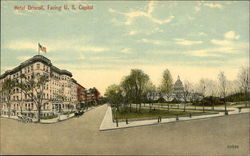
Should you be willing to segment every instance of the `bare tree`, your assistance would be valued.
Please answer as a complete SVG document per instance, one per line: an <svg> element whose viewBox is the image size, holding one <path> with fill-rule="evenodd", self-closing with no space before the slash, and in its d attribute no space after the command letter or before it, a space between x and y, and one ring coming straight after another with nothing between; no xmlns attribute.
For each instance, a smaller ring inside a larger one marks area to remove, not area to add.
<svg viewBox="0 0 250 156"><path fill-rule="evenodd" d="M184 84L183 96L184 100L184 113L186 110L186 104L188 100L189 95L190 97L191 89L191 83L189 81L185 81Z"/></svg>
<svg viewBox="0 0 250 156"><path fill-rule="evenodd" d="M240 90L244 93L246 98L248 97L248 93L250 88L249 85L250 87L249 74L249 67L242 67L238 74L238 79L240 86ZM247 101L246 103L246 108L247 106Z"/></svg>
<svg viewBox="0 0 250 156"><path fill-rule="evenodd" d="M224 72L220 72L218 76L219 85L219 89L220 95L223 99L225 106L225 112L226 116L228 114L227 109L226 99L225 99L227 92L227 80L225 75Z"/></svg>
<svg viewBox="0 0 250 156"><path fill-rule="evenodd" d="M218 89L216 81L207 79L205 83L206 83L207 88L206 89L206 95L210 97L210 100L212 104L212 110L214 110L214 105L215 101L214 99L215 97L218 93Z"/></svg>
<svg viewBox="0 0 250 156"><path fill-rule="evenodd" d="M199 91L203 96L202 105L203 103L203 112L205 112L204 99L206 95L206 83L205 79L201 79L199 82L198 91L199 89Z"/></svg>

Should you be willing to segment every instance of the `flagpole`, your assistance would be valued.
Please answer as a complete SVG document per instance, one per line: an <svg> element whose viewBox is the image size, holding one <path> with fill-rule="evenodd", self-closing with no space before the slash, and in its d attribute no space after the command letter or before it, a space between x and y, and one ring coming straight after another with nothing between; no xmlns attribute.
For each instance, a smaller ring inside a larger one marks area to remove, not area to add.
<svg viewBox="0 0 250 156"><path fill-rule="evenodd" d="M38 45L38 55L40 55L40 51L39 42Z"/></svg>

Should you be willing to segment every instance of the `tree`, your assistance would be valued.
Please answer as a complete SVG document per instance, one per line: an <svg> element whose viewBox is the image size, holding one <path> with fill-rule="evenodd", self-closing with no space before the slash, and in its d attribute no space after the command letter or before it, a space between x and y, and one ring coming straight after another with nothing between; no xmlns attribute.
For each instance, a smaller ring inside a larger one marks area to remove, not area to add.
<svg viewBox="0 0 250 156"><path fill-rule="evenodd" d="M134 90L133 92L133 87L132 80L130 76L125 76L121 82L120 87L121 85L121 88L125 95L124 99L125 103L130 105L130 113L132 110L133 94Z"/></svg>
<svg viewBox="0 0 250 156"><path fill-rule="evenodd" d="M224 72L220 72L218 76L219 88L220 95L223 99L225 106L225 113L227 116L227 107L225 99L227 92L227 80L225 75Z"/></svg>
<svg viewBox="0 0 250 156"><path fill-rule="evenodd" d="M10 117L10 113L11 105L10 103L12 94L14 93L14 89L16 85L16 81L8 78L9 79L7 79L3 82L2 89L3 94L4 92L4 97L6 97L5 100L7 105L8 111L8 117Z"/></svg>
<svg viewBox="0 0 250 156"><path fill-rule="evenodd" d="M35 103L37 110L37 122L40 122L41 112L41 108L50 100L45 100L45 96L44 91L46 87L47 82L49 81L48 76L49 75L43 74L44 75L37 74L35 77L34 73L31 77L27 78L24 74L20 74L21 82L19 82L17 86L20 88L22 93L24 93L24 95L30 99Z"/></svg>
<svg viewBox="0 0 250 156"><path fill-rule="evenodd" d="M173 87L173 80L170 72L167 68L163 73L162 81L160 86L160 90L161 92L170 93L172 91Z"/></svg>
<svg viewBox="0 0 250 156"><path fill-rule="evenodd" d="M186 105L189 95L190 97L191 91L191 83L187 81L185 81L184 84L183 96L184 100L184 113L186 110Z"/></svg>
<svg viewBox="0 0 250 156"><path fill-rule="evenodd" d="M154 100L156 90L157 90L155 85L149 80L147 84L145 90L144 103L145 105L145 101L149 102L150 107L150 111L151 110ZM151 96L152 94L153 96L153 100L151 100ZM150 96L149 98L146 96Z"/></svg>
<svg viewBox="0 0 250 156"><path fill-rule="evenodd" d="M212 103L212 110L214 110L214 108L215 98L218 93L218 89L216 81L212 80L207 80L206 83L207 88L206 86L207 96L210 96L210 100Z"/></svg>
<svg viewBox="0 0 250 156"><path fill-rule="evenodd" d="M161 84L159 88L160 88L160 92L165 93L167 94L165 94L167 97L168 100L171 96L171 93L173 89L173 81L170 71L167 69L165 69L163 73L162 80ZM169 107L170 104L168 102L168 112L170 108Z"/></svg>
<svg viewBox="0 0 250 156"><path fill-rule="evenodd" d="M249 78L250 80L249 75L249 67L242 67L238 74L238 81L240 85L240 89L245 95L247 101L248 99L247 100L249 89L250 83ZM246 105L247 107L247 102Z"/></svg>
<svg viewBox="0 0 250 156"><path fill-rule="evenodd" d="M120 86L115 84L111 85L106 89L104 96L105 95L107 97L108 101L111 105L116 105L114 106L118 109L116 110L119 110L119 106L122 102L122 91Z"/></svg>
<svg viewBox="0 0 250 156"><path fill-rule="evenodd" d="M203 100L205 98L206 90L206 86L205 79L201 79L199 82L199 91L203 96ZM203 112L205 112L205 109L204 102L202 99L203 108Z"/></svg>
<svg viewBox="0 0 250 156"><path fill-rule="evenodd" d="M137 105L139 105L139 112L141 108L141 104L146 91L147 85L149 81L149 76L142 71L143 70L137 69L132 69L130 74L129 76L131 80L130 83L131 81L132 89L132 93L134 94L133 97L133 101L136 105L136 112L137 110Z"/></svg>

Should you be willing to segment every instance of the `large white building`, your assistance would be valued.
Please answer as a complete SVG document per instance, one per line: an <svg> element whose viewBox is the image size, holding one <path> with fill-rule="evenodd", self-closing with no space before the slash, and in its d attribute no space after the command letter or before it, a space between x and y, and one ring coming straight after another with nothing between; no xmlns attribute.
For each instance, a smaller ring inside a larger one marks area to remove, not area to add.
<svg viewBox="0 0 250 156"><path fill-rule="evenodd" d="M8 107L8 97L7 93L3 89L3 85L4 81L8 79L15 80L20 83L23 82L27 82L32 79L34 80L42 75L46 75L49 81L44 84L42 94L43 94L41 112L41 116L44 117L53 115L59 112L65 112L72 111L75 107L77 103L77 85L76 81L72 77L72 73L66 70L62 70L54 66L49 59L41 55L35 55L15 68L11 70L6 71L4 74L0 75L0 112L2 116L7 116L10 108L10 116L15 117L21 115L27 116L36 119L38 110L37 108L37 104L34 99L33 99L19 88L17 87L13 88L10 98L10 107ZM28 93L34 95L38 93L34 90ZM25 75L26 78L21 77Z"/></svg>
<svg viewBox="0 0 250 156"><path fill-rule="evenodd" d="M184 87L182 81L181 82L179 75L176 81L173 86L173 91L169 93L157 92L152 92L147 94L147 98L151 100L156 101L161 97L165 99L165 101L169 102L175 100L180 102L184 102L185 101L184 96ZM186 100L188 101L195 100L201 100L203 96L197 93L189 93L187 96Z"/></svg>

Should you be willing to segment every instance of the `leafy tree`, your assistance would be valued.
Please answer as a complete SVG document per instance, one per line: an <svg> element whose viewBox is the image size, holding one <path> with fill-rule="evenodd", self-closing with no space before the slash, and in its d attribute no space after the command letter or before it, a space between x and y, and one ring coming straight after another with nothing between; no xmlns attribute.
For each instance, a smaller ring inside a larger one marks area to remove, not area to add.
<svg viewBox="0 0 250 156"><path fill-rule="evenodd" d="M5 100L7 105L8 111L8 117L10 117L10 113L11 105L10 103L11 99L12 94L13 96L14 91L13 91L16 85L16 81L8 78L9 79L7 79L3 82L2 89L3 94L4 92L4 97L6 97Z"/></svg>
<svg viewBox="0 0 250 156"><path fill-rule="evenodd" d="M145 94L148 82L149 82L149 76L142 71L143 70L137 69L132 69L130 74L129 76L131 79L131 83L133 88L132 90L134 95L133 98L133 102L137 105L135 106L139 105L139 112L141 108L141 104L143 99L143 95ZM137 111L137 106L136 109Z"/></svg>
<svg viewBox="0 0 250 156"><path fill-rule="evenodd" d="M23 74L21 74L20 79L21 77L21 82L19 82L17 86L21 89L21 92L25 94L25 96L29 97L35 104L37 109L37 116L38 122L40 122L41 112L41 108L50 100L45 101L45 96L44 91L46 87L45 87L47 82L49 81L48 77L49 76L45 74L41 75L39 74L35 75L37 76L33 75L29 78L28 78Z"/></svg>
<svg viewBox="0 0 250 156"><path fill-rule="evenodd" d="M167 97L167 99L170 99L172 90L173 90L173 81L170 71L167 69L165 69L162 76L162 79L159 89L161 93L167 93L165 94ZM170 103L168 103L168 112L170 108Z"/></svg>
<svg viewBox="0 0 250 156"><path fill-rule="evenodd" d="M122 100L122 91L120 86L115 84L111 85L106 89L104 96L105 95L107 97L108 101L113 107L114 104L117 109L118 110L119 110L119 106L122 102L123 98Z"/></svg>
<svg viewBox="0 0 250 156"><path fill-rule="evenodd" d="M162 81L160 86L160 90L161 92L170 93L173 89L173 80L170 72L167 68L163 73Z"/></svg>
<svg viewBox="0 0 250 156"><path fill-rule="evenodd" d="M125 97L125 103L130 105L130 113L132 109L133 97L133 91L134 93L133 87L134 89L133 85L132 80L130 76L125 76L121 82L120 86L121 86L122 91L123 91L125 95L124 99Z"/></svg>

